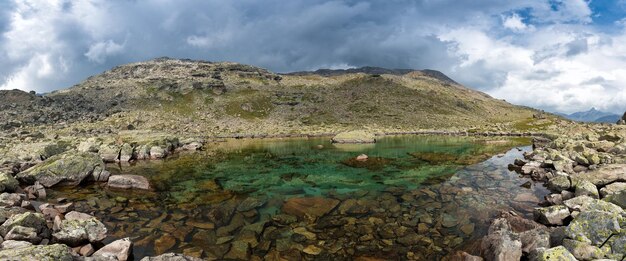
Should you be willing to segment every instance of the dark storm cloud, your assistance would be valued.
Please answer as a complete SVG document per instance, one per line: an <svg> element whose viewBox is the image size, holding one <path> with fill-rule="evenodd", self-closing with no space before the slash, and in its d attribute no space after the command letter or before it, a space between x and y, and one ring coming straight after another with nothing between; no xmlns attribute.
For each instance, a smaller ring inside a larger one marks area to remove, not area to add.
<svg viewBox="0 0 626 261"><path fill-rule="evenodd" d="M554 65L565 59L575 59L580 54L594 51L587 38L595 37L602 45L619 49L619 41L610 36L596 35L592 32L578 33L588 29L591 14L585 0L560 1L559 9L551 8L549 0L520 0L512 1L490 0L469 1L447 0L375 0L367 1L345 0L236 0L124 1L88 0L10 0L0 2L0 88L17 88L43 92L70 86L89 76L121 64L164 56L217 61L232 61L264 67L277 72L368 66L395 68L434 69L444 72L459 82L509 100L513 88L522 88L518 81L533 81L532 86L543 90L567 88L583 81L577 79L556 85L549 83L569 76L545 74L541 71L562 71ZM530 97L515 102L561 109L563 99L542 100ZM507 19L515 24L502 25ZM589 104L585 99L575 104Z"/></svg>

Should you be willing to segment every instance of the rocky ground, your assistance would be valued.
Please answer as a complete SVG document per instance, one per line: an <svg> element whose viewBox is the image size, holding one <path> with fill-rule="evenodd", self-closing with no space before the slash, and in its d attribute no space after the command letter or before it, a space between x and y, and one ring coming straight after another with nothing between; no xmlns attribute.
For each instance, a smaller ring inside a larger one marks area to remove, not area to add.
<svg viewBox="0 0 626 261"><path fill-rule="evenodd" d="M482 241L480 254L487 260L517 260L521 259L538 260L625 260L626 253L626 125L581 125L576 124L562 130L562 133L552 140L540 139L535 140L535 148L531 153L526 153L524 159L517 159L510 167L527 177L539 182L544 182L551 192L534 212L534 220L526 220L507 213L493 221L488 234ZM459 257L478 260L482 258L460 252Z"/></svg>

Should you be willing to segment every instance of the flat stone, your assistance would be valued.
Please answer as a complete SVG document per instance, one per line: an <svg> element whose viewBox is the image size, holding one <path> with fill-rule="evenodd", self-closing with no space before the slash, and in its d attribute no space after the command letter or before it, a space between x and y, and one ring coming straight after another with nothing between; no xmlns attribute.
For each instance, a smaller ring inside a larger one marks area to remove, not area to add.
<svg viewBox="0 0 626 261"><path fill-rule="evenodd" d="M37 228L18 226L14 226L7 234L4 238L6 240L14 240L27 241L31 243L36 244L40 242L42 238L37 235Z"/></svg>
<svg viewBox="0 0 626 261"><path fill-rule="evenodd" d="M616 182L607 185L601 189L600 190L600 194L603 198L609 195L611 195L622 191L626 191L626 182Z"/></svg>
<svg viewBox="0 0 626 261"><path fill-rule="evenodd" d="M234 241L231 245L231 247L224 257L225 259L244 260L249 260L250 256L250 247L249 243L241 241Z"/></svg>
<svg viewBox="0 0 626 261"><path fill-rule="evenodd" d="M176 239L172 235L166 234L157 239L154 243L155 247L155 252L158 254L162 254L164 253L176 245Z"/></svg>
<svg viewBox="0 0 626 261"><path fill-rule="evenodd" d="M319 255L322 251L322 249L314 245L309 245L302 250L302 251L307 254L312 255Z"/></svg>
<svg viewBox="0 0 626 261"><path fill-rule="evenodd" d="M145 257L140 260L141 261L203 261L203 259L189 256L182 255L182 254L171 253L167 253L158 256L152 257Z"/></svg>
<svg viewBox="0 0 626 261"><path fill-rule="evenodd" d="M562 203L566 206L572 211L577 211L581 212L593 210L605 211L609 212L618 213L624 213L624 210L619 206L609 202L602 200L595 199L588 196L580 196L565 201Z"/></svg>
<svg viewBox="0 0 626 261"><path fill-rule="evenodd" d="M618 182L626 182L626 164L611 164L600 167L594 171L583 172L572 175L572 177L578 180L586 180L597 186L604 186L611 183Z"/></svg>
<svg viewBox="0 0 626 261"><path fill-rule="evenodd" d="M125 189L139 189L148 190L150 189L150 185L149 181L145 177L138 175L114 175L109 177L107 184L107 186L114 188Z"/></svg>

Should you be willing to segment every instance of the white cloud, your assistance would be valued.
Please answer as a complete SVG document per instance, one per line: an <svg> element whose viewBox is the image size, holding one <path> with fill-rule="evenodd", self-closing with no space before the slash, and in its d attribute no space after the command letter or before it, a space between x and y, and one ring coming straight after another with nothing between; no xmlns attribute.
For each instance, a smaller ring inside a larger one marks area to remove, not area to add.
<svg viewBox="0 0 626 261"><path fill-rule="evenodd" d="M98 42L91 45L85 55L90 61L95 62L101 64L105 62L107 57L119 54L124 50L124 46L116 43L112 40L108 40L103 42Z"/></svg>
<svg viewBox="0 0 626 261"><path fill-rule="evenodd" d="M515 13L511 15L503 17L503 25L504 27L514 31L523 31L528 30L529 26L523 22L521 17L517 14Z"/></svg>

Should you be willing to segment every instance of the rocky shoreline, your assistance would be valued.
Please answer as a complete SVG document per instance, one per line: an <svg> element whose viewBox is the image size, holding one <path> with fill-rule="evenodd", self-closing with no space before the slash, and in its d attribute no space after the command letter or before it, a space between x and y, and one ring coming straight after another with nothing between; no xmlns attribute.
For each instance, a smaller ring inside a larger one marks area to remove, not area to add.
<svg viewBox="0 0 626 261"><path fill-rule="evenodd" d="M486 260L615 260L625 260L626 254L626 128L594 125L584 130L578 129L562 135L548 142L544 140L536 140L533 151L524 155L524 159L518 159L508 167L535 181L543 182L550 192L534 211L534 220L529 220L518 217L515 213L504 213L492 222L487 236L481 240L481 256ZM479 260L483 258L462 252L457 254L460 260Z"/></svg>

